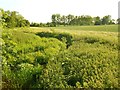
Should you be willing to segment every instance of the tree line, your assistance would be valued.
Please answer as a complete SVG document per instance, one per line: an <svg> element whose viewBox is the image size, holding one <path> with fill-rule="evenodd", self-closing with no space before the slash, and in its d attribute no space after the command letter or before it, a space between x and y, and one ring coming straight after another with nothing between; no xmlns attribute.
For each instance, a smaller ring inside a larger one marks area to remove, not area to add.
<svg viewBox="0 0 120 90"><path fill-rule="evenodd" d="M30 26L30 22L27 20L21 15L17 12L15 11L8 11L10 10L5 11L2 9L0 9L0 22L1 22L3 27L11 28L16 27L21 27Z"/></svg>
<svg viewBox="0 0 120 90"><path fill-rule="evenodd" d="M51 18L52 19L52 23L56 26L57 25L106 25L115 24L115 20L111 18L111 15L107 15L101 18L99 16L93 17L92 17L88 15L75 16L70 14L66 16L64 15L61 16L60 14L53 14ZM117 19L117 24L120 20L120 19Z"/></svg>
<svg viewBox="0 0 120 90"><path fill-rule="evenodd" d="M33 22L32 21L31 26L36 27L54 27L62 25L66 26L69 25L80 25L78 26L87 25L107 25L116 24L120 24L120 18L119 18L116 20L111 18L111 15L107 15L103 17L102 18L98 16L94 17L90 16L91 15L87 15L75 16L70 14L65 16L66 15L54 14L51 16L51 21L53 22L41 23L37 23Z"/></svg>
<svg viewBox="0 0 120 90"><path fill-rule="evenodd" d="M107 25L116 24L120 24L120 18L119 18L116 20L111 18L111 15L107 15L103 17L102 18L98 16L94 17L93 17L89 15L83 15L79 16L71 15L71 14L64 16L66 15L54 14L51 16L51 22L43 23L39 23L33 22L31 23L22 16L22 15L15 11L5 11L2 9L0 9L0 22L1 22L3 27L11 28L16 27L24 27L28 26L35 27L54 27L62 25L66 26L69 25L80 25L78 26L87 25Z"/></svg>

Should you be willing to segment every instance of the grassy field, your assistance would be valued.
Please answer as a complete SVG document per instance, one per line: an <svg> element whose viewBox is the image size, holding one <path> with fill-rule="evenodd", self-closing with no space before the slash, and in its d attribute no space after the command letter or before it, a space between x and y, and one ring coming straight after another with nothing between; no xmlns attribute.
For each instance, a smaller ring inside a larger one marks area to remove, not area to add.
<svg viewBox="0 0 120 90"><path fill-rule="evenodd" d="M97 25L99 26L65 26L55 27L51 28L54 29L58 30L56 29L60 30L58 29L67 30L72 30L75 31L73 30L77 31L75 30L82 31L99 31L112 32L118 32L118 25L99 25L101 26Z"/></svg>
<svg viewBox="0 0 120 90"><path fill-rule="evenodd" d="M62 27L64 26L56 27L50 27L40 28L36 27L24 28L7 29L3 30L1 42L2 42L2 51L3 49L2 56L3 60L2 65L3 66L2 70L3 87L6 88L23 88L21 89L28 88L118 88L118 55L118 51L120 47L118 43L118 31L117 33L118 28L117 25L109 25L105 26L70 26Z"/></svg>
<svg viewBox="0 0 120 90"><path fill-rule="evenodd" d="M28 29L28 32L36 33L39 32L49 32L53 33L54 32L62 33L66 32L64 33L69 33L73 35L73 36L77 36L75 35L80 36L90 36L104 38L118 39L118 25L106 25L102 26L67 26L63 27L65 26L55 27L45 28L31 27L31 29Z"/></svg>
<svg viewBox="0 0 120 90"><path fill-rule="evenodd" d="M34 32L46 31L50 31L51 33L51 31L60 32L66 32L71 33L69 32L73 33L86 32L86 31L90 32L94 31L99 33L100 32L109 32L107 33L112 32L118 32L118 25L101 25L99 26L65 26L53 27L49 27L45 28L47 27L41 28L35 27L31 27L31 31Z"/></svg>

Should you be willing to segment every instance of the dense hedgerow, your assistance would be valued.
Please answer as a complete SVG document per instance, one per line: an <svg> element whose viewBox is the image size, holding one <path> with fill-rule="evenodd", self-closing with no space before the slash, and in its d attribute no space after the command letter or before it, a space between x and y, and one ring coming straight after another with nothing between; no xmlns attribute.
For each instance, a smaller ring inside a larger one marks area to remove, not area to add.
<svg viewBox="0 0 120 90"><path fill-rule="evenodd" d="M76 35L66 34L68 33L43 32L35 34L21 31L19 30L10 30L6 31L3 31L1 42L2 42L2 68L2 76L3 88L22 88L20 89L28 88L39 88L43 89L58 88L118 88L118 52L119 48L117 38L109 35L110 36L103 37L99 34L94 36L90 35L81 35L83 34Z"/></svg>

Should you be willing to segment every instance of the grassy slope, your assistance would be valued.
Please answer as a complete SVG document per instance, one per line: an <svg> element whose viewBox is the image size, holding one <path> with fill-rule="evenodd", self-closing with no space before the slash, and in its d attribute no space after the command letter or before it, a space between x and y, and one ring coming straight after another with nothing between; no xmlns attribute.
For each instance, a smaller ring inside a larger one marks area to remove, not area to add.
<svg viewBox="0 0 120 90"><path fill-rule="evenodd" d="M67 62L71 63L64 68L58 67L62 69L62 70L67 69L69 69L67 67L70 65L74 66L72 67L70 67L70 71L74 74L71 74L66 76L71 78L66 78L67 82L68 80L69 85L75 85L76 83L77 82L71 84L70 80L73 78L77 79L76 76L80 77L82 72L83 73L85 73L83 79L85 81L82 83L83 82L79 83L85 87L86 87L86 85L93 87L109 87L109 85L116 88L118 83L116 81L118 80L117 75L117 66L118 58L117 60L118 54L118 40L117 25L110 25L106 26L72 26L62 27L42 28L28 28L24 30L21 28L20 30L24 32L25 33L21 33L22 35L20 36L19 32L17 32L18 28L12 35L16 37L17 38L13 38L13 41L19 43L20 48L24 42L26 48L26 43L29 42L34 46L39 45L37 46L42 46L42 45L37 43L38 41L44 43L45 46L48 45L50 40L51 43L48 47L50 50L46 51L48 54L54 51L51 50L51 45L54 47L54 43L55 41L62 44L61 42L54 40L46 38L39 38L38 36L32 35L34 34L29 35L29 33L46 32L53 32L51 33L58 32L65 32L69 33L73 35L73 43L65 52L61 52L59 58L58 56L58 61L55 62L59 63ZM56 70L54 67L57 67L57 64L53 67L51 66L55 63L54 62L50 63L49 61L47 68L48 66L48 74L52 76L53 80L58 76L53 77L51 73L51 70L56 71ZM93 72L91 76L91 71L97 73L97 78L96 76ZM28 57L30 60L29 56L34 56L30 53L28 56ZM49 86L50 84L54 82L53 81L49 82ZM83 66L86 65L84 68L78 66ZM107 84L104 84L100 81L102 81ZM44 42L42 41L47 41L47 44ZM21 43L17 42L20 41L21 41ZM27 46L29 47L31 46L29 45ZM58 48L56 44L56 48ZM25 35L25 36L21 36L23 35ZM34 40L34 42L31 41ZM66 71L67 70L63 71L66 72ZM54 71L53 74L55 74ZM106 80L106 81L103 80L107 79ZM48 81L46 80L45 80L46 82ZM87 73L84 72L89 72ZM97 81L92 81L95 80ZM105 85L107 86L102 86ZM27 31L27 35L26 33ZM113 67L114 65L114 69ZM107 73L106 71L107 69ZM89 80L88 78L89 76Z"/></svg>
<svg viewBox="0 0 120 90"><path fill-rule="evenodd" d="M39 27L41 28L37 27L30 27L32 28L28 31L34 32L34 33L43 31L46 32L46 31L49 32L54 32L52 31L59 32L64 32L75 33L79 34L81 32L85 33L88 32L93 32L93 31L98 33L101 32L99 33L104 32L110 33L113 32L118 32L118 25L102 25L100 26L66 26L52 27L46 27L48 28L44 27Z"/></svg>
<svg viewBox="0 0 120 90"><path fill-rule="evenodd" d="M55 27L51 28L53 29L57 29L60 30L58 29L69 30L73 30L77 31L75 30L86 31L100 31L113 32L118 32L118 26L116 25L102 25L100 26L64 26L66 27L62 26L53 28Z"/></svg>
<svg viewBox="0 0 120 90"><path fill-rule="evenodd" d="M41 32L66 32L72 34L73 36L77 36L75 35L80 36L88 36L89 38L89 36L102 38L106 39L115 40L117 43L118 41L117 42L118 38L118 31L117 33L118 29L118 26L116 25L108 25L104 26L67 26L63 27L65 26L55 27L45 28L31 27L31 29L27 31L30 32L34 33Z"/></svg>

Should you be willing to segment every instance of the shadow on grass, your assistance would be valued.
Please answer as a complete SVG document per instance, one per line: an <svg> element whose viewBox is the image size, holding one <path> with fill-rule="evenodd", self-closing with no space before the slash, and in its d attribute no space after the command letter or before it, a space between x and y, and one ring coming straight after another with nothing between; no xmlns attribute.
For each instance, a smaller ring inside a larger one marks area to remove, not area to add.
<svg viewBox="0 0 120 90"><path fill-rule="evenodd" d="M71 35L67 33L56 33L44 32L40 32L35 35L37 35L41 37L52 38L56 38L61 41L66 43L66 47L68 48L71 44L72 46L72 40L73 42L72 38L73 39L72 35Z"/></svg>

